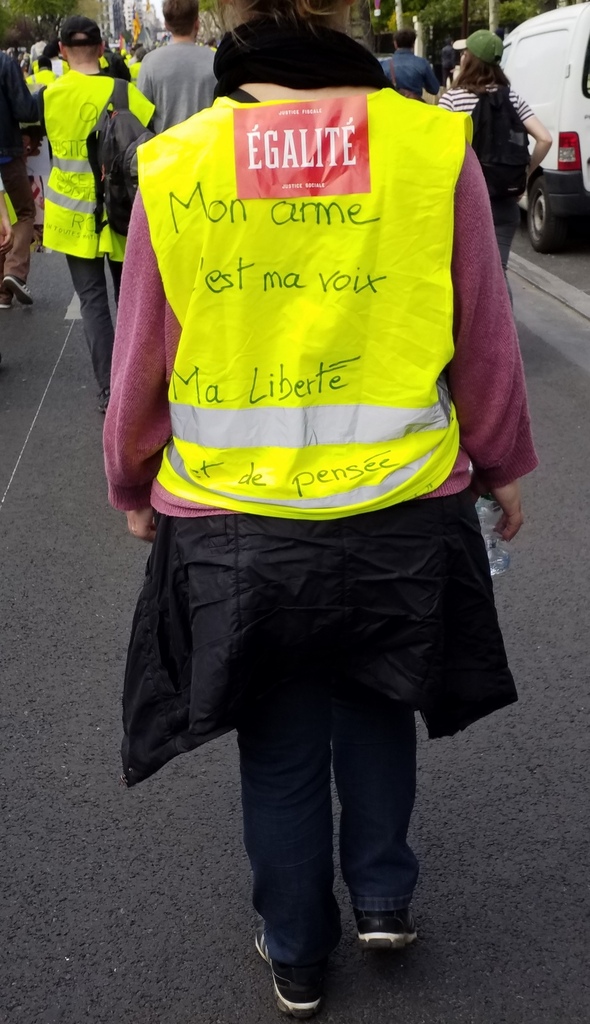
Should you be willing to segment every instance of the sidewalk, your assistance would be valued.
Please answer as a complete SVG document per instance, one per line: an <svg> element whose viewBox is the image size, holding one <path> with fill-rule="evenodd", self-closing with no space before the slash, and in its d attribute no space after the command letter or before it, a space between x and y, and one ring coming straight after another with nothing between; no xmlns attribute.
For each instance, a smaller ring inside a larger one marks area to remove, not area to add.
<svg viewBox="0 0 590 1024"><path fill-rule="evenodd" d="M578 288L568 283L554 274L547 271L513 252L510 257L508 266L509 270L537 288L585 318L590 321L590 295Z"/></svg>

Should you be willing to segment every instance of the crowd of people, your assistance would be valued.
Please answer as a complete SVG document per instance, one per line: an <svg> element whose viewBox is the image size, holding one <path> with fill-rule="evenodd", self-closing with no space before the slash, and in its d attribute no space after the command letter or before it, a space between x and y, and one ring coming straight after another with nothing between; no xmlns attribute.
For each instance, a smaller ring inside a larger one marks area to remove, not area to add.
<svg viewBox="0 0 590 1024"><path fill-rule="evenodd" d="M38 124L50 145L52 165L45 192L44 243L65 255L81 311L105 419L104 450L110 503L126 515L130 534L153 545L133 624L124 682L123 780L132 787L178 755L235 729L239 746L245 842L253 874L257 950L269 966L279 1009L302 1019L320 1007L326 965L341 936L340 912L333 893L332 769L341 806L340 861L363 949L400 949L417 938L411 904L419 863L407 840L417 781L415 713L421 712L431 738L450 735L517 700L495 609L489 566L474 507L475 497L489 492L500 506L498 534L511 541L523 523L519 479L536 467L523 370L504 270L519 195L552 140L499 69L502 46L495 34L480 30L465 40L459 76L437 106L421 102L423 89L440 92L431 68L413 54L414 34L399 32L391 67L385 67L347 33L351 0L228 0L222 6L228 30L215 53L197 46L197 0L164 0L170 45L138 57L139 70L120 92L118 62L108 56L96 22L78 15L62 23L58 51L40 56L28 85L12 57L0 53L0 309L34 301L27 283L33 213L26 164L27 124ZM486 151L477 127L494 123L497 95L515 136L536 140L532 156L500 187L500 173L476 154ZM105 155L120 128L133 132L127 186L137 193L132 207ZM119 308L115 332L104 271L108 263Z"/></svg>
<svg viewBox="0 0 590 1024"><path fill-rule="evenodd" d="M127 106L145 127L160 132L212 104L215 85L212 49L195 45L199 26L197 0L167 0L163 10L171 44L148 53L137 46L127 59L106 47L96 22L83 16L72 16L62 24L59 41L47 43L39 54L20 64L11 56L0 52L0 173L4 171L0 194L1 245L0 254L0 311L8 311L15 301L30 305L35 300L28 285L35 214L35 205L26 161L38 148L31 136L36 125L38 135L45 135L51 158L51 171L43 186L43 243L46 249L65 254L75 291L79 295L82 320L99 392L98 407L103 413L108 406L114 329L104 265L107 261L117 302L126 234L114 229L107 217L96 225L96 180L88 155L87 138L93 127L92 118L110 104L117 79L127 83Z"/></svg>

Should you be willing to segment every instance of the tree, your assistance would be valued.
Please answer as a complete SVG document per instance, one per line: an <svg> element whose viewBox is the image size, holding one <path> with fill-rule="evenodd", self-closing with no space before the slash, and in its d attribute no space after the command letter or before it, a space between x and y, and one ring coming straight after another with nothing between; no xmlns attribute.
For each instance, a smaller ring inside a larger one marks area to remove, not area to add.
<svg viewBox="0 0 590 1024"><path fill-rule="evenodd" d="M37 39L54 36L58 33L61 22L77 10L78 0L9 0L7 7L11 22L16 25L24 19L32 24Z"/></svg>
<svg viewBox="0 0 590 1024"><path fill-rule="evenodd" d="M95 21L100 25L103 17L103 11L100 0L78 0L77 5L75 9L75 13L85 16Z"/></svg>
<svg viewBox="0 0 590 1024"><path fill-rule="evenodd" d="M512 28L526 20L540 13L540 5L534 0L504 0L504 2L500 2L498 15L499 27Z"/></svg>
<svg viewBox="0 0 590 1024"><path fill-rule="evenodd" d="M200 35L207 37L221 37L225 30L219 15L219 8L217 0L200 0Z"/></svg>

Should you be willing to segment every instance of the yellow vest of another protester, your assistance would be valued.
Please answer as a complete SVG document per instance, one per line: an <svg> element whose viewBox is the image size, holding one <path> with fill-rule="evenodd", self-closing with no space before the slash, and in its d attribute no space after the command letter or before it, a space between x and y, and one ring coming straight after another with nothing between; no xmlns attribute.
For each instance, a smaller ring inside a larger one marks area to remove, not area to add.
<svg viewBox="0 0 590 1024"><path fill-rule="evenodd" d="M135 61L137 62L128 65L128 67L132 82L138 79L141 68L141 61Z"/></svg>
<svg viewBox="0 0 590 1024"><path fill-rule="evenodd" d="M52 84L56 81L58 76L51 70L44 68L37 71L26 79L26 83L31 90L35 89L35 87L48 86Z"/></svg>
<svg viewBox="0 0 590 1024"><path fill-rule="evenodd" d="M66 74L70 70L69 65L63 58L60 61L62 68L62 74ZM32 71L34 75L38 74L39 70L39 61L35 60L32 64ZM52 71L56 78L61 76L56 74ZM44 70L49 70L47 69L41 69Z"/></svg>
<svg viewBox="0 0 590 1024"><path fill-rule="evenodd" d="M454 355L451 265L454 222L454 194L470 132L470 120L406 100L389 89L359 99L365 110L357 123L359 97L340 99L327 122L324 102L238 104L227 97L139 148L140 186L165 293L182 329L169 389L173 438L165 450L158 480L172 494L190 501L237 511L300 519L330 519L382 508L426 494L441 485L453 469L459 446L459 428L445 382L445 369ZM339 192L327 170L339 161L354 166L356 188ZM365 159L353 155L364 117ZM332 184L318 197L318 180L326 173ZM259 173L256 198L248 174Z"/></svg>
<svg viewBox="0 0 590 1024"><path fill-rule="evenodd" d="M104 253L117 262L123 260L126 239L112 230L108 224L97 234L95 219L96 196L94 176L88 159L87 138L95 127L103 111L107 106L114 87L114 78L98 75L87 75L71 70L68 74L58 79L44 94L44 110L47 135L52 151L52 168L45 194L44 245L51 249L84 258L95 258ZM146 127L153 114L154 106L132 85L128 85L129 108Z"/></svg>
<svg viewBox="0 0 590 1024"><path fill-rule="evenodd" d="M0 193L4 198L7 209L9 221L11 225L14 225L18 219L11 200L7 193L4 191L0 192ZM1 170L1 164L0 167Z"/></svg>

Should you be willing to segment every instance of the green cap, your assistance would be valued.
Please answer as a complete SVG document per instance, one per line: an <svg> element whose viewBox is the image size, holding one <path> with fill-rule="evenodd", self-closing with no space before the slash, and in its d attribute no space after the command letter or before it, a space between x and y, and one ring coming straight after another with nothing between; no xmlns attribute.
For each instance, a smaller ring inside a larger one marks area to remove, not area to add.
<svg viewBox="0 0 590 1024"><path fill-rule="evenodd" d="M500 63L503 55L503 42L496 34L488 30L478 30L471 34L466 41L466 49L483 62L492 65Z"/></svg>

